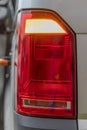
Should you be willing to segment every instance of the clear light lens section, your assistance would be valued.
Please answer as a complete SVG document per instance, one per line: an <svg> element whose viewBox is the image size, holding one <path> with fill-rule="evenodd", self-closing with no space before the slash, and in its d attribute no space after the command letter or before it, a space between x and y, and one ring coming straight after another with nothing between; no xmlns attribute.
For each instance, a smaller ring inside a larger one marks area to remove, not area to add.
<svg viewBox="0 0 87 130"><path fill-rule="evenodd" d="M71 108L71 102L69 101L54 101L48 100L50 101L42 100L28 100L30 99L26 100L28 99L23 99L23 106L26 107L32 107L30 108L34 107L32 108L38 108L51 109L59 109L63 110L61 109L70 110Z"/></svg>
<svg viewBox="0 0 87 130"><path fill-rule="evenodd" d="M33 33L31 34L35 33L33 34L38 33L60 33L65 34L66 32L56 21L49 19L28 19L27 21L26 19L25 29L25 33L31 33L29 34Z"/></svg>

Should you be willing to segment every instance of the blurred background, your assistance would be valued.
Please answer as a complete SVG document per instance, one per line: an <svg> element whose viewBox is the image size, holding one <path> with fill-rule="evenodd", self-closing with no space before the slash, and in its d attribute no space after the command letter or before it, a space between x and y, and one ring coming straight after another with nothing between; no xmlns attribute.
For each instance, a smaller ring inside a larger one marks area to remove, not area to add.
<svg viewBox="0 0 87 130"><path fill-rule="evenodd" d="M14 18L14 12L15 4L15 0L0 0L0 59L4 59L8 60L10 59L11 41L13 29L12 29L13 27L13 23L12 25ZM8 66L5 66L1 65L1 62L0 65L0 130L3 130L3 116L4 118L3 114L4 98L5 91L6 87L5 87L7 82L9 78L9 71Z"/></svg>

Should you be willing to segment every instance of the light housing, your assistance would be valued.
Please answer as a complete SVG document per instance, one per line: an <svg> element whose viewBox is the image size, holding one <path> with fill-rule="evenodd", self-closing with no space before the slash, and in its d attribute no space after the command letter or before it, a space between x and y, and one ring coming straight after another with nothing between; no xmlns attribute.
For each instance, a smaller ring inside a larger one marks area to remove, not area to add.
<svg viewBox="0 0 87 130"><path fill-rule="evenodd" d="M46 10L25 10L27 11L23 11L18 15L17 32L17 36L18 42L16 46L15 65L16 63L15 70L15 86L17 95L16 102L16 111L21 114L25 115L45 117L70 118L76 118L76 85L76 51L75 34L69 26L64 22L60 16L52 11Z"/></svg>

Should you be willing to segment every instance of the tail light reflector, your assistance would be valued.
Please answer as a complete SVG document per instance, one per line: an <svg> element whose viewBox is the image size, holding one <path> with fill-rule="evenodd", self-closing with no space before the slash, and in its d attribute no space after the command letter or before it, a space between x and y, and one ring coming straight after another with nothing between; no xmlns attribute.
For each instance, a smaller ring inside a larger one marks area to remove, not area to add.
<svg viewBox="0 0 87 130"><path fill-rule="evenodd" d="M17 112L22 114L34 116L40 116L70 118L75 118L76 116L76 60L75 39L75 35L73 32L61 18L55 13L51 11L43 10L32 10L28 11L25 11L21 12L18 16L19 20L18 21L18 41L16 51L16 58L15 63L16 61L15 72L15 78L16 84L15 84L17 92L16 108Z"/></svg>

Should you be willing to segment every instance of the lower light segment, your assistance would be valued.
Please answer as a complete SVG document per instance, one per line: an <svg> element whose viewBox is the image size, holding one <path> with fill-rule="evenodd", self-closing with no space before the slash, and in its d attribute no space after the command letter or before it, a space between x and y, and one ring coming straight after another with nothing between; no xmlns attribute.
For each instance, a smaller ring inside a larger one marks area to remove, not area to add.
<svg viewBox="0 0 87 130"><path fill-rule="evenodd" d="M51 101L41 100L33 100L23 99L22 102L23 103L23 107L30 107L35 108L33 107L38 108L40 108L49 109L47 108L52 109L63 109L70 110L71 108L71 102L69 101L53 101L49 100Z"/></svg>

